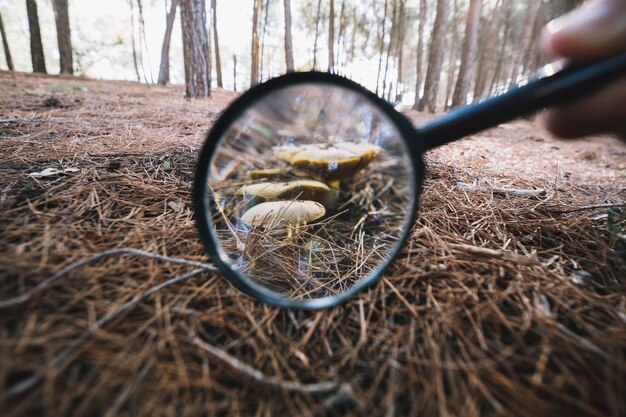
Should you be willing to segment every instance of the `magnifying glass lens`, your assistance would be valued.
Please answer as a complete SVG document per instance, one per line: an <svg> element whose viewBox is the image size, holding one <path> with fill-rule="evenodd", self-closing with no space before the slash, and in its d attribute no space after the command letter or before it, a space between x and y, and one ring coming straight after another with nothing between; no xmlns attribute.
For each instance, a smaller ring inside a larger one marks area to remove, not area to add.
<svg viewBox="0 0 626 417"><path fill-rule="evenodd" d="M308 300L339 296L355 287L374 280L398 250L408 230L417 193L410 153L398 128L377 103L350 89L338 86L308 83L278 89L255 101L232 122L219 139L210 162L206 192L209 229L222 262L228 265L244 286L287 300Z"/></svg>

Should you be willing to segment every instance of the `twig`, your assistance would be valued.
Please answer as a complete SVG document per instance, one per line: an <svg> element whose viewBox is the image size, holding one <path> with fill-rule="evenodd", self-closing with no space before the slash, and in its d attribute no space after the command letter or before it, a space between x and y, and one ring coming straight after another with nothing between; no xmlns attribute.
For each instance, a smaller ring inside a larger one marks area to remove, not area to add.
<svg viewBox="0 0 626 417"><path fill-rule="evenodd" d="M6 300L0 301L0 309L9 307L29 301L35 293L48 289L54 282L70 272L89 263L93 262L105 257L116 255L134 255L167 262L200 268L209 271L216 271L217 269L214 265L205 263L160 255L137 249L127 248L118 248L104 251L91 256L87 258L84 258L67 266L43 281L35 287L30 290L25 294L12 298Z"/></svg>
<svg viewBox="0 0 626 417"><path fill-rule="evenodd" d="M509 195L519 197L523 197L536 198L543 197L547 194L545 189L523 189L491 187L482 187L478 185L460 182L457 182L456 187L462 190L482 192L488 192L496 194Z"/></svg>
<svg viewBox="0 0 626 417"><path fill-rule="evenodd" d="M499 259L512 262L516 264L531 266L540 264L538 260L535 256L530 256L520 255L513 253L469 245L461 244L450 244L449 246L454 249L466 252L471 254L484 257Z"/></svg>
<svg viewBox="0 0 626 417"><path fill-rule="evenodd" d="M626 207L626 203L618 203L612 204L604 204L590 205L582 206L575 208L563 210L550 210L551 212L556 213L562 214L575 212L600 208L609 208Z"/></svg>
<svg viewBox="0 0 626 417"><path fill-rule="evenodd" d="M15 119L0 119L0 124L22 123L27 123L48 122L62 122L60 123L67 122L67 121L63 119L56 119L52 118L46 119L35 119L21 118L17 118Z"/></svg>
<svg viewBox="0 0 626 417"><path fill-rule="evenodd" d="M192 338L194 344L205 351L213 358L227 365L236 372L252 381L264 386L269 386L283 389L287 391L293 392L313 394L322 394L335 391L339 388L339 384L335 381L309 384L303 384L291 381L284 381L276 377L266 375L220 349L207 343L196 336Z"/></svg>
<svg viewBox="0 0 626 417"><path fill-rule="evenodd" d="M0 394L0 402L24 393L43 382L44 378L49 371L63 362L88 340L95 332L135 306L153 294L163 289L191 278L206 270L202 268L196 269L188 273L177 276L150 288L117 308L97 321L93 326L86 329L71 343L62 351L55 356L45 367L43 371L37 373L17 384L8 390Z"/></svg>

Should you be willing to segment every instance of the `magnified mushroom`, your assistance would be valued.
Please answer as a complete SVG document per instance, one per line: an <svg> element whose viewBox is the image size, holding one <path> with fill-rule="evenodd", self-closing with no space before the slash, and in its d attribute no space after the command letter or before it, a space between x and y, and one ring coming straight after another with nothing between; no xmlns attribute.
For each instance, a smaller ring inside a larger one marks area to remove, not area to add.
<svg viewBox="0 0 626 417"><path fill-rule="evenodd" d="M242 186L237 192L237 195L242 195L246 198L252 200L263 200L290 199L297 198L303 200L312 200L321 202L325 195L330 192L330 188L325 184L321 182L312 180L297 180L286 182L264 182Z"/></svg>
<svg viewBox="0 0 626 417"><path fill-rule="evenodd" d="M304 145L294 146L290 145L284 146L277 146L273 147L273 153L276 158L285 162L290 163L294 156L299 153L307 150L316 149L320 149L320 147L315 145L310 144L308 145Z"/></svg>
<svg viewBox="0 0 626 417"><path fill-rule="evenodd" d="M374 145L367 144L345 143L340 143L328 147L312 145L292 146L282 146L274 148L274 154L277 158L290 163L295 169L305 172L311 176L329 181L341 180L351 177L364 168L374 159L381 149Z"/></svg>
<svg viewBox="0 0 626 417"><path fill-rule="evenodd" d="M326 212L322 205L314 201L275 201L258 204L249 209L242 215L241 220L250 226L270 228L283 222L287 223L288 238L294 235L299 233L300 227L305 225L324 216Z"/></svg>
<svg viewBox="0 0 626 417"><path fill-rule="evenodd" d="M254 170L250 171L248 175L250 179L254 180L261 179L276 179L284 176L288 174L289 170L285 168L270 168L268 169L264 169Z"/></svg>

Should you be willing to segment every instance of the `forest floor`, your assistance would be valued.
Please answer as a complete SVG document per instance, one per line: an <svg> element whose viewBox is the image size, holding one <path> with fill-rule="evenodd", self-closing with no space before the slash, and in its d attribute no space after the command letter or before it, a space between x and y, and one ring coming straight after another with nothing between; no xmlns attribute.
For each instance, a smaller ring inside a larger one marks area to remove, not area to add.
<svg viewBox="0 0 626 417"><path fill-rule="evenodd" d="M6 417L32 415L256 415L444 415L626 416L626 145L607 136L564 143L549 136L536 122L515 121L429 153L426 157L428 169L418 221L403 252L379 283L341 306L317 312L278 310L245 297L207 265L176 263L157 255L209 263L195 231L190 195L197 152L209 128L236 93L214 89L211 99L186 101L181 87L150 87L134 83L0 73L0 414ZM147 294L149 288L186 273L196 276ZM151 256L121 251L86 259L116 247L148 251ZM48 168L66 171L58 175L32 176ZM416 124L431 116L408 111ZM505 190L546 190L519 196ZM82 259L87 261L71 270L62 269Z"/></svg>

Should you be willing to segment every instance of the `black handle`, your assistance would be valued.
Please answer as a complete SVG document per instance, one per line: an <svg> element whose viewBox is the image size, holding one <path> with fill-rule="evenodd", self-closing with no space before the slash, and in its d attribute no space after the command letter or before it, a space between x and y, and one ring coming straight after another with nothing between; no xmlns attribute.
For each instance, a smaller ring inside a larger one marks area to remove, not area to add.
<svg viewBox="0 0 626 417"><path fill-rule="evenodd" d="M579 99L597 90L622 75L626 75L626 52L611 58L596 63L579 66L571 66L552 75L533 80L522 86L512 88L504 93L452 111L428 123L417 129L418 137L424 151L459 139L477 132L554 105L563 104Z"/></svg>

